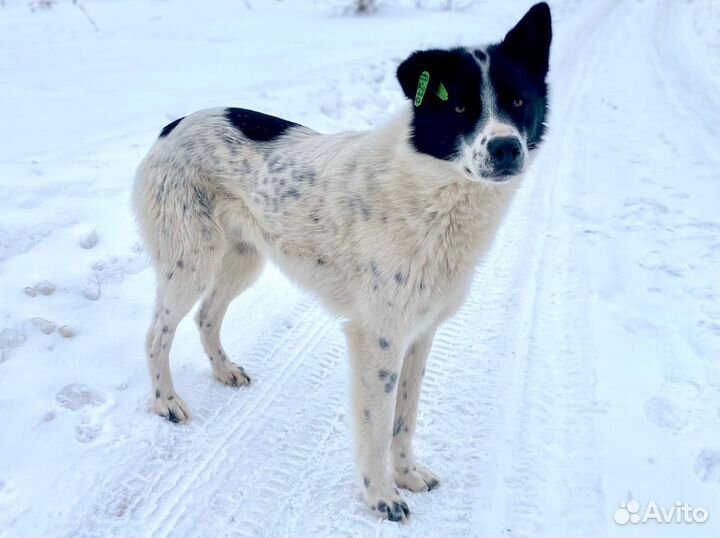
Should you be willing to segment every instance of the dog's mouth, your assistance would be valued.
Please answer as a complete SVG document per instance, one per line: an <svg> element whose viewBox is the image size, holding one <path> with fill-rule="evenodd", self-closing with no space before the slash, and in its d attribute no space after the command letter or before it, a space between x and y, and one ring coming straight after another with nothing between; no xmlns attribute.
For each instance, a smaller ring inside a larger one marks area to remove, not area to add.
<svg viewBox="0 0 720 538"><path fill-rule="evenodd" d="M469 167L465 165L464 170L465 176L470 180L476 182L503 183L511 181L522 173L521 169L494 171L490 173L476 173Z"/></svg>
<svg viewBox="0 0 720 538"><path fill-rule="evenodd" d="M484 178L485 179L494 182L506 182L511 180L519 175L521 171L519 168L515 170L509 170L498 172Z"/></svg>

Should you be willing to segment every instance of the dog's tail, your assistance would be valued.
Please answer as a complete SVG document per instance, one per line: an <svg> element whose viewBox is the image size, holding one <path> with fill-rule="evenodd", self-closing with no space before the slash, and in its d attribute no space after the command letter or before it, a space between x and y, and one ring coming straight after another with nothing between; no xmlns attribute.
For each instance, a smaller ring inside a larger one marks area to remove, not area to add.
<svg viewBox="0 0 720 538"><path fill-rule="evenodd" d="M188 273L188 285L192 285L192 274L197 273L198 282L209 278L224 249L225 237L216 215L216 187L203 169L200 156L195 154L192 147L182 143L182 137L173 132L158 139L138 168L133 193L133 204L140 231L150 256L158 273L158 280L171 279L178 270Z"/></svg>

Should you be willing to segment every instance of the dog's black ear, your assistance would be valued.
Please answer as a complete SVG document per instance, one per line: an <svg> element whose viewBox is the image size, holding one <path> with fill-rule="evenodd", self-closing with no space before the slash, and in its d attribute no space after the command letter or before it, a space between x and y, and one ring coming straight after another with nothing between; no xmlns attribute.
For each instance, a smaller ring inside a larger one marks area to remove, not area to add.
<svg viewBox="0 0 720 538"><path fill-rule="evenodd" d="M451 71L456 68L457 61L451 51L431 49L433 50L417 51L410 55L397 69L397 77L405 95L419 107L434 98L439 88L440 83L445 79L445 85Z"/></svg>
<svg viewBox="0 0 720 538"><path fill-rule="evenodd" d="M501 45L504 51L515 60L519 61L535 75L544 78L548 71L550 46L552 37L552 26L550 9L547 3L542 2L533 6L513 29L508 32Z"/></svg>

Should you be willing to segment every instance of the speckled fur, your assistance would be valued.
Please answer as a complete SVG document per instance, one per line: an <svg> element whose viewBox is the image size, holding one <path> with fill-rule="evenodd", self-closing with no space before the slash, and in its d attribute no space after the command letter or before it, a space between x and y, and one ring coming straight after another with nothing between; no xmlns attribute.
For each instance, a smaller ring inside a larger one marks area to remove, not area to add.
<svg viewBox="0 0 720 538"><path fill-rule="evenodd" d="M268 258L298 284L314 293L331 312L346 319L345 329L354 373L353 389L358 465L367 487L363 488L368 505L391 519L404 518L405 507L395 484L419 492L438 485L436 475L415 461L412 444L421 380L436 328L459 307L466 294L479 258L488 249L520 178L501 183L470 181L456 165L417 152L407 143L411 112L409 108L376 131L321 135L305 127L293 127L271 143L248 140L226 120L222 109L204 110L184 118L169 135L158 140L140 166L134 191L134 204L143 237L157 273L157 305L146 343L153 386L154 411L180 423L191 415L173 387L168 360L174 329L198 299L203 297L196 319L215 376L229 385L249 384L249 377L226 356L218 337L228 303L254 281Z"/></svg>

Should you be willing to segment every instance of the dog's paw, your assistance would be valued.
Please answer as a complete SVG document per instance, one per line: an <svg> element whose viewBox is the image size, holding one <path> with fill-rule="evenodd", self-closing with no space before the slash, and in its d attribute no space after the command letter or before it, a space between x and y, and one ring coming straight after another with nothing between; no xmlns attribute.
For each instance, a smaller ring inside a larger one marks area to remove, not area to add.
<svg viewBox="0 0 720 538"><path fill-rule="evenodd" d="M423 492L433 490L439 486L439 478L431 471L425 467L417 464L413 466L402 467L395 470L395 481L399 487L415 492Z"/></svg>
<svg viewBox="0 0 720 538"><path fill-rule="evenodd" d="M397 489L392 488L388 491L378 492L374 495L370 490L366 491L365 500L373 512L383 518L391 521L406 522L409 517L410 513L407 503L405 502Z"/></svg>
<svg viewBox="0 0 720 538"><path fill-rule="evenodd" d="M157 414L165 418L174 423L184 423L191 417L187 404L175 393L167 395L159 394L159 390L155 395L153 403L153 411Z"/></svg>
<svg viewBox="0 0 720 538"><path fill-rule="evenodd" d="M224 384L237 387L249 385L252 381L243 368L232 362L225 361L222 368L218 368L213 371L215 377Z"/></svg>

